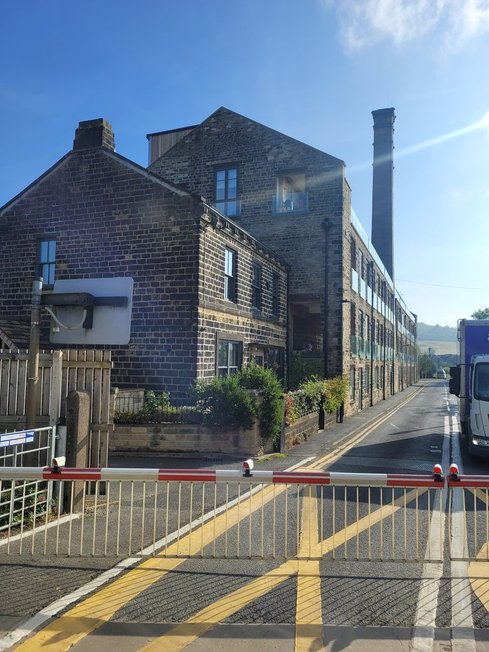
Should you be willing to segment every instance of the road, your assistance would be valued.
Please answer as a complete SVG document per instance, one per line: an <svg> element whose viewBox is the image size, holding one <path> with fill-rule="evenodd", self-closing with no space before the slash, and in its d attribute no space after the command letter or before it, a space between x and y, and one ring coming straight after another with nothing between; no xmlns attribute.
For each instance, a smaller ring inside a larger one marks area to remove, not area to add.
<svg viewBox="0 0 489 652"><path fill-rule="evenodd" d="M489 586L487 562L451 561L448 546L450 532L452 552L460 544L461 512L454 509L448 518L446 490L430 503L422 492L405 507L400 499L395 509L387 510L385 493L349 488L347 494L322 493L302 491L303 515L295 520L292 513L285 522L292 533L301 521L300 559L181 559L151 558L117 576L111 583L84 586L109 565L105 559L66 560L62 569L36 560L25 565L4 563L0 585L5 601L0 623L13 634L0 641L0 649L94 652L116 648L121 652L137 650L258 650L444 650L489 650ZM323 468L335 473L431 473L434 463L442 463L445 471L453 460L467 473L489 473L488 462L467 460L463 448L460 452L455 400L447 394L447 383L441 380L424 383L405 394L409 401L385 402L389 410L372 426L363 429L358 416L360 436L350 449L343 440L341 457L334 454L333 436L325 433L292 453L286 460L266 462L263 467ZM311 517L322 503L329 514L335 501L340 507L329 526ZM379 540L392 541L404 527L405 550L387 545L379 562ZM80 587L79 600L46 609L54 600ZM426 541L432 550L442 550L444 561L425 561ZM273 526L269 509L264 521L265 541L271 541ZM420 555L412 536L419 513ZM31 615L44 608L44 614L36 616L22 633L21 624ZM37 634L21 639L32 624L42 625ZM328 555L309 554L323 545L330 546ZM19 591L19 577L32 589ZM284 521L285 513L278 510L274 521ZM242 548L249 538L244 527ZM45 615L58 612L51 622ZM139 465L146 466L149 460L139 460Z"/></svg>

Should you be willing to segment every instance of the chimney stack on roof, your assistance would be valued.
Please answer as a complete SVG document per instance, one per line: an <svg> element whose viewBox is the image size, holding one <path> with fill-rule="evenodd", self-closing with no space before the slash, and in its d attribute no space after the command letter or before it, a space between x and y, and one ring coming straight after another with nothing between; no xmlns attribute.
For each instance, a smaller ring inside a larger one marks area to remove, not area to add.
<svg viewBox="0 0 489 652"><path fill-rule="evenodd" d="M394 220L393 211L393 140L395 115L394 108L386 108L373 111L374 125L374 144L372 206L372 243L381 259L390 277L394 281L393 238L393 224Z"/></svg>
<svg viewBox="0 0 489 652"><path fill-rule="evenodd" d="M73 149L78 150L103 147L114 152L115 147L114 136L111 124L102 118L80 122L75 134Z"/></svg>

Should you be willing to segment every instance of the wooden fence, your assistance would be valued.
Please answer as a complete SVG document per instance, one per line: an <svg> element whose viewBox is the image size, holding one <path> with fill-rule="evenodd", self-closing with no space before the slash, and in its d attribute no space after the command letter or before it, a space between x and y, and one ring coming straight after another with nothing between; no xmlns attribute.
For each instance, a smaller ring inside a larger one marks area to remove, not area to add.
<svg viewBox="0 0 489 652"><path fill-rule="evenodd" d="M90 437L87 466L105 466L108 458L108 438L113 425L110 413L111 367L111 351L102 350L67 349L41 353L39 359L39 402L37 412L36 426L41 427L66 423L66 398L71 390L86 391L90 397ZM0 431L17 430L25 427L28 362L28 352L0 351Z"/></svg>

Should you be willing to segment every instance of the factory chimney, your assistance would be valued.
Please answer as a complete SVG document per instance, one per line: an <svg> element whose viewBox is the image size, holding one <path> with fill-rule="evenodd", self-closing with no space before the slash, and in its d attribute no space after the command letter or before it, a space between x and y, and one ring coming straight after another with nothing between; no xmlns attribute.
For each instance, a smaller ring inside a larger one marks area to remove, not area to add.
<svg viewBox="0 0 489 652"><path fill-rule="evenodd" d="M395 115L393 107L372 111L374 122L374 143L372 205L372 243L381 259L390 277L394 282L393 244L393 139Z"/></svg>

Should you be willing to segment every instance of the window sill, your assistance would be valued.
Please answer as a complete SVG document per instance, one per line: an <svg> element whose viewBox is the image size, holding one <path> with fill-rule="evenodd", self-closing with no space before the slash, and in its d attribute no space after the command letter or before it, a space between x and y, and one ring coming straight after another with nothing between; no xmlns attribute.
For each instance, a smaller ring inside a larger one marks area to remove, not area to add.
<svg viewBox="0 0 489 652"><path fill-rule="evenodd" d="M272 215L274 216L301 215L305 215L309 213L309 209L292 209L294 210L280 211L272 211Z"/></svg>

